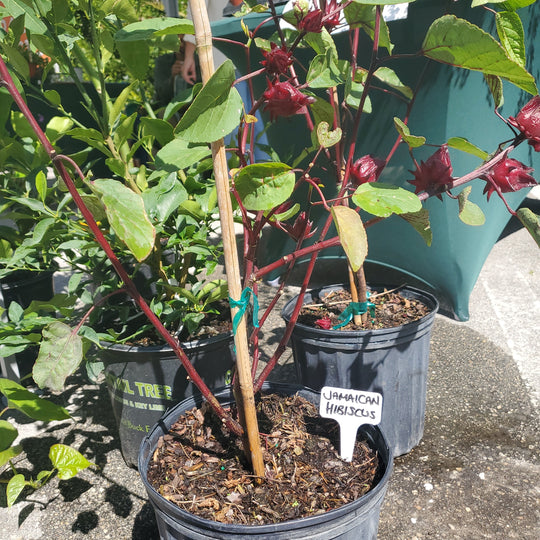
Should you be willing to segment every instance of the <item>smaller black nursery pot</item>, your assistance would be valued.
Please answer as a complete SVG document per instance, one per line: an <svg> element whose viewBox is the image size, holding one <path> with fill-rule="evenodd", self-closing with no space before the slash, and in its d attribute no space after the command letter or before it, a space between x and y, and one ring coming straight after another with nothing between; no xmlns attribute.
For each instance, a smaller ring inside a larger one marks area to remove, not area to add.
<svg viewBox="0 0 540 540"><path fill-rule="evenodd" d="M382 418L380 428L387 438L395 456L407 453L419 443L423 435L431 332L439 305L435 297L429 293L410 287L403 287L399 292L406 298L419 300L431 310L429 314L418 320L398 327L383 329L355 331L325 330L296 323L291 338L291 342L298 381L302 385L318 390L325 386L376 392L383 395ZM347 285L332 285L305 293L304 304L308 304L334 290L347 289ZM297 300L296 296L286 304L282 311L282 317L288 322ZM384 289L375 286L373 290L379 291Z"/></svg>
<svg viewBox="0 0 540 540"><path fill-rule="evenodd" d="M377 426L365 425L358 430L373 449L377 451L380 462L379 481L370 491L355 501L325 513L275 524L263 525L246 525L226 524L201 518L181 509L161 496L150 484L147 479L148 467L158 443L160 437L167 433L174 422L186 411L202 403L201 395L197 395L182 402L164 416L143 441L139 453L139 472L155 512L161 540L203 540L210 539L233 540L245 539L256 540L288 540L297 539L328 540L376 540L380 510L386 491L392 468L392 453L386 440ZM297 393L313 403L318 404L320 397L318 393L301 386L273 383L264 383L263 392L284 395L293 395ZM234 401L231 388L227 388L214 395L224 406Z"/></svg>
<svg viewBox="0 0 540 540"><path fill-rule="evenodd" d="M118 428L122 454L127 465L136 467L139 447L143 439L165 411L198 391L187 375L186 371L170 346L155 347L140 347L121 345L114 345L109 348L100 350L97 357L104 363L105 378ZM181 344L199 374L210 389L221 388L230 384L234 367L233 334L229 333Z"/></svg>

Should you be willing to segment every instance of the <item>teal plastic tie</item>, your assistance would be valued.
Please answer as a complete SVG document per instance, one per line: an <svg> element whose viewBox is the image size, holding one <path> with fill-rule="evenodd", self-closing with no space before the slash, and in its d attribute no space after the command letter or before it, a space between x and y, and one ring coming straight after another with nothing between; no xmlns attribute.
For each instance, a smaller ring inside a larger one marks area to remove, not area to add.
<svg viewBox="0 0 540 540"><path fill-rule="evenodd" d="M235 315L233 321L233 334L236 334L237 328L250 303L250 299L253 298L253 323L254 327L259 328L258 319L259 304L256 296L251 288L247 287L242 292L240 300L235 300L229 297L230 306L238 308L238 311Z"/></svg>
<svg viewBox="0 0 540 540"><path fill-rule="evenodd" d="M355 315L360 315L365 313L369 310L371 316L374 317L375 315L375 304L369 301L364 302L351 302L343 312L338 316L338 320L342 322L332 327L335 330L347 325L351 321ZM367 294L368 298L369 298L369 293Z"/></svg>

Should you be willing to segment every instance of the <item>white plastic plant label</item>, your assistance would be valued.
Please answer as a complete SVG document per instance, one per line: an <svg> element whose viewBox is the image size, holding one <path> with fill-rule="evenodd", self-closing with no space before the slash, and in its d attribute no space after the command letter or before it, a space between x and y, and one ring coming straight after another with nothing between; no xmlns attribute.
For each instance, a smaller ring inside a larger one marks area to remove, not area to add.
<svg viewBox="0 0 540 540"><path fill-rule="evenodd" d="M331 387L322 387L321 393L319 413L322 417L336 420L340 426L340 457L346 461L352 461L357 432L360 426L366 424L378 425L381 421L383 396L379 393Z"/></svg>

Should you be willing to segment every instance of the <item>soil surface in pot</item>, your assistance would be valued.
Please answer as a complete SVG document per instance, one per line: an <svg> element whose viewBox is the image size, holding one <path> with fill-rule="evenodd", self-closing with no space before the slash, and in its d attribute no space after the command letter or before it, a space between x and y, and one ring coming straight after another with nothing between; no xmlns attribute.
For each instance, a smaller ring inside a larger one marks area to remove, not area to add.
<svg viewBox="0 0 540 540"><path fill-rule="evenodd" d="M371 489L379 479L378 454L365 442L357 440L352 463L342 461L336 449L339 445L339 426L334 421L319 417L316 406L300 396L284 397L272 394L262 396L257 405L266 471L266 480L258 486L245 462L239 441L226 432L213 412L204 407L186 412L159 441L149 465L148 480L161 495L184 510L204 518L225 523L256 525L275 523L318 514L337 508L358 498Z"/></svg>
<svg viewBox="0 0 540 540"><path fill-rule="evenodd" d="M430 313L431 309L419 300L403 296L398 289L385 290L381 292L372 292L369 301L374 304L374 316L368 310L366 320L362 325L354 324L354 319L338 329L348 331L390 328L400 326L420 319ZM345 321L338 317L343 313L351 301L351 294L348 290L339 289L328 293L319 298L314 302L303 306L297 322L306 326L328 330Z"/></svg>

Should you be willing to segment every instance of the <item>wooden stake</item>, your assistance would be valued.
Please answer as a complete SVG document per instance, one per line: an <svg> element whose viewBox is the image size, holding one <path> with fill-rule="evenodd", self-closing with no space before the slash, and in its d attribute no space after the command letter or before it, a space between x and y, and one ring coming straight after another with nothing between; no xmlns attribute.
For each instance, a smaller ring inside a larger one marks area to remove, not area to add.
<svg viewBox="0 0 540 540"><path fill-rule="evenodd" d="M240 300L242 290L229 185L228 172L225 148L223 138L211 144L223 242L225 266L230 297L236 300ZM245 421L244 429L247 435L247 441L252 465L254 474L260 478L264 478L264 465L257 421L251 371L246 322L244 316L238 325L235 336L237 376L240 389L241 399L237 406L242 411L239 415L241 420ZM194 23L196 43L203 81L204 85L214 73L211 30L206 7L205 0L189 0ZM233 319L239 308L231 308L231 315Z"/></svg>
<svg viewBox="0 0 540 540"><path fill-rule="evenodd" d="M348 269L349 279L351 294L351 301L357 303L359 302L358 291L356 286L354 274L349 264ZM353 321L355 325L360 326L362 323L362 315L358 314L353 314Z"/></svg>

